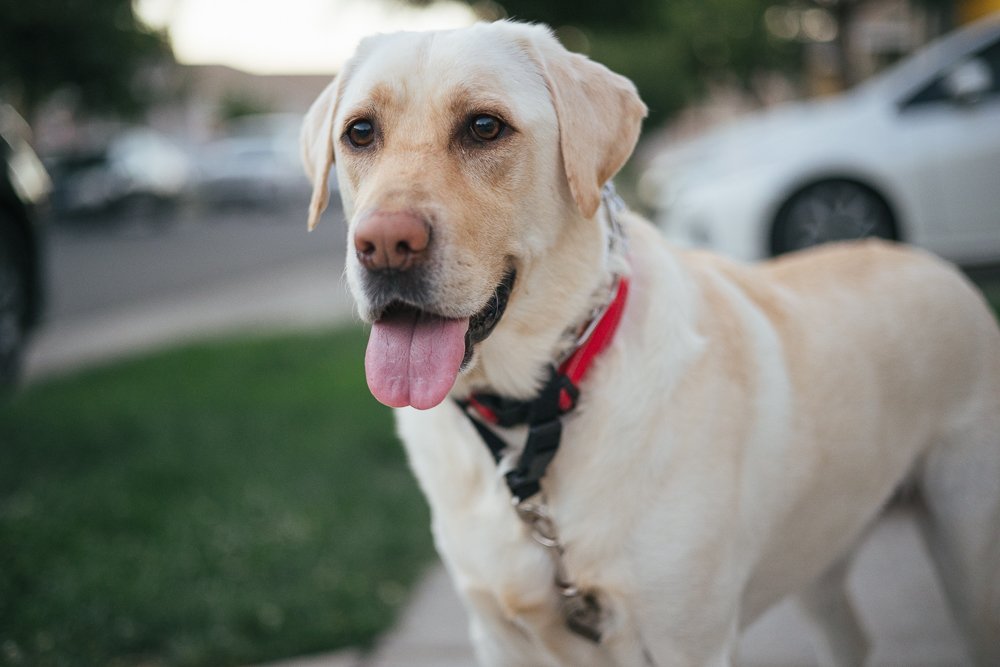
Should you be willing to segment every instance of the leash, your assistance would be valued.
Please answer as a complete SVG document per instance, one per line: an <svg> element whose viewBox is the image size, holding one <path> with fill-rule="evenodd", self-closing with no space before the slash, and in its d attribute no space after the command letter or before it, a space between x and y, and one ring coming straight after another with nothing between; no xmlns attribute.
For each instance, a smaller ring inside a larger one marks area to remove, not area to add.
<svg viewBox="0 0 1000 667"><path fill-rule="evenodd" d="M571 348L557 365L548 365L548 378L536 397L529 400L515 400L491 394L479 393L457 402L474 427L497 464L503 460L508 444L492 429L528 425L528 433L525 445L513 468L504 475L517 516L527 525L534 540L544 547L551 557L555 572L554 581L567 627L576 634L596 644L600 644L607 615L596 591L581 589L571 581L564 564L564 548L542 492L541 482L561 443L562 417L575 409L580 395L579 384L597 357L611 344L620 322L629 293L629 279L619 274L610 288L611 298L593 312ZM625 236L618 217L626 207L609 181L602 191L609 231L608 253L624 252ZM643 654L648 667L655 667L650 653L643 644Z"/></svg>

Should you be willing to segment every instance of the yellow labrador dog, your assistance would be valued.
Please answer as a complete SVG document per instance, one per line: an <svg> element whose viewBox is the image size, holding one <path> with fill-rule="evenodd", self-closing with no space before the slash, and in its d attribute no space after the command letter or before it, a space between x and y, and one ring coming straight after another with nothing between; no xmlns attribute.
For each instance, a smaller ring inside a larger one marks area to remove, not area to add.
<svg viewBox="0 0 1000 667"><path fill-rule="evenodd" d="M480 663L496 667L730 665L740 629L785 596L797 595L816 622L828 659L839 665L862 665L867 643L843 590L844 567L854 547L901 484L918 489L924 531L970 653L982 665L1000 665L1000 332L983 299L955 269L924 253L875 242L824 248L752 267L667 246L649 224L624 211L604 185L628 159L646 111L630 81L562 47L543 26L501 22L456 31L383 35L367 39L310 110L303 129L304 160L315 187L308 220L314 226L328 202L327 177L334 164L348 224L347 279L362 318L373 325L365 365L371 393L397 410L398 428L432 510L436 544L467 606Z"/></svg>

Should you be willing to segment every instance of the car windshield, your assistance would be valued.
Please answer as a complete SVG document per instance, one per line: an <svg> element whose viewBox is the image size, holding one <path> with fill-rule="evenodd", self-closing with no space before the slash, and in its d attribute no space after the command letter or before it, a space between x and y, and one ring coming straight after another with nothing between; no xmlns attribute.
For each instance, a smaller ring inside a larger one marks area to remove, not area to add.
<svg viewBox="0 0 1000 667"><path fill-rule="evenodd" d="M913 93L917 87L923 85L931 78L938 75L965 55L995 40L1000 39L1000 16L992 19L988 19L968 29L958 31L935 42L904 59L881 74L859 87L859 91L871 89L888 89L897 98Z"/></svg>

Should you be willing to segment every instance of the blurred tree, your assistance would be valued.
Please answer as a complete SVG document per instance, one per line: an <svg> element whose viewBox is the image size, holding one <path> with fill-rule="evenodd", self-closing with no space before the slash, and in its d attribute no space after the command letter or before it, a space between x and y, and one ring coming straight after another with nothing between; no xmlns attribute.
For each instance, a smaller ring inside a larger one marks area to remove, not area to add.
<svg viewBox="0 0 1000 667"><path fill-rule="evenodd" d="M649 124L659 124L703 93L712 82L733 83L755 96L760 74L771 71L794 72L799 62L800 44L775 38L767 30L763 20L764 11L777 0L630 0L626 2L582 2L578 0L500 0L499 4L490 0L465 0L482 16L489 19L507 16L521 20L542 22L551 25L568 48L584 52L634 81L650 110ZM434 0L407 0L412 4L428 4Z"/></svg>
<svg viewBox="0 0 1000 667"><path fill-rule="evenodd" d="M775 0L674 0L661 3L667 15L665 26L668 38L677 42L684 51L685 62L696 82L695 91L700 93L705 83L722 82L737 85L752 96L757 96L761 75L772 72L780 72L793 77L798 75L802 63L801 44L779 39L769 32L764 20L766 9L775 4Z"/></svg>
<svg viewBox="0 0 1000 667"><path fill-rule="evenodd" d="M797 84L803 74L803 49L809 42L824 41L832 43L840 87L857 82L848 58L850 27L861 6L878 0L635 0L612 2L584 2L578 0L464 0L485 19L507 18L547 23L552 26L567 47L585 53L634 80L650 109L649 125L660 124L684 106L698 99L713 82L734 85L756 98L764 74L776 72L787 75ZM948 27L955 0L909 0L910 4L926 12L937 33ZM807 29L774 30L773 21L804 20ZM436 0L402 0L417 5L431 4ZM771 27L766 19L770 9Z"/></svg>
<svg viewBox="0 0 1000 667"><path fill-rule="evenodd" d="M131 115L141 109L149 97L149 88L138 74L143 66L170 57L171 53L165 36L146 27L137 17L131 0L0 0L0 94L30 118L51 94L68 88L82 109Z"/></svg>

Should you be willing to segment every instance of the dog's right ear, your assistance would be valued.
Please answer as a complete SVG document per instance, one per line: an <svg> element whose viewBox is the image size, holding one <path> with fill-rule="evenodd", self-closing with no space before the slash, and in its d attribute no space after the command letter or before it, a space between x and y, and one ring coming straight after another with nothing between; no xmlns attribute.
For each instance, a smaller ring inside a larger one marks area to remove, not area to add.
<svg viewBox="0 0 1000 667"><path fill-rule="evenodd" d="M602 187L625 163L635 147L647 109L632 82L584 56L567 51L546 27L509 23L507 25L524 31L540 65L558 118L561 154L570 190L581 213L591 219L599 208Z"/></svg>
<svg viewBox="0 0 1000 667"><path fill-rule="evenodd" d="M308 227L310 231L314 229L329 201L328 177L334 162L333 131L333 122L339 95L339 85L340 75L319 95L313 103L305 116L300 135L301 153L305 171L313 186L308 216Z"/></svg>

